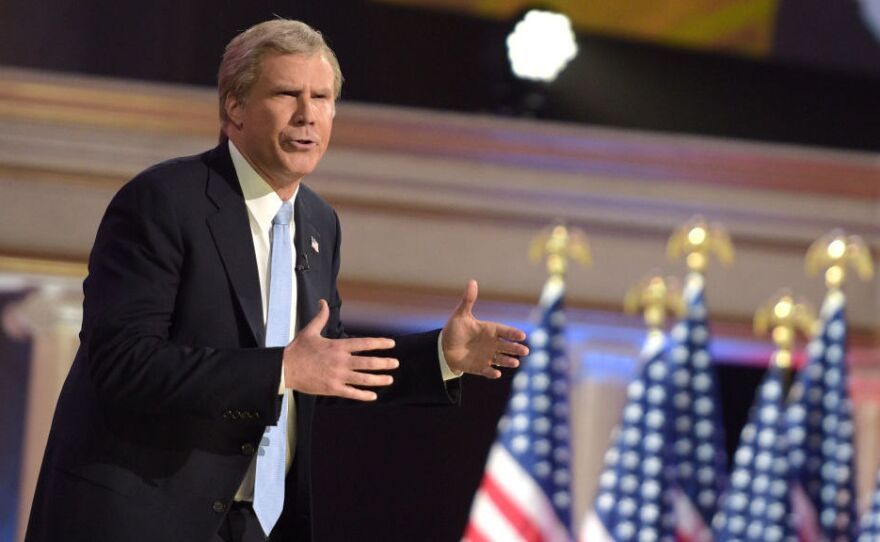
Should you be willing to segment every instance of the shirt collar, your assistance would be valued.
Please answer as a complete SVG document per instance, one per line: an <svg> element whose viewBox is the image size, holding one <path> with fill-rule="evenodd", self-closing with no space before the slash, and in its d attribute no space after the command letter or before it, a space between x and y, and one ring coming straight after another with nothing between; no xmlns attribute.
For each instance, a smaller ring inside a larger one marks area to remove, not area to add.
<svg viewBox="0 0 880 542"><path fill-rule="evenodd" d="M283 203L278 195L254 169L230 139L228 145L235 172L241 187L247 208L254 220L261 230L271 230L272 221ZM290 201L294 203L300 187L296 189ZM293 214L290 221L293 223Z"/></svg>

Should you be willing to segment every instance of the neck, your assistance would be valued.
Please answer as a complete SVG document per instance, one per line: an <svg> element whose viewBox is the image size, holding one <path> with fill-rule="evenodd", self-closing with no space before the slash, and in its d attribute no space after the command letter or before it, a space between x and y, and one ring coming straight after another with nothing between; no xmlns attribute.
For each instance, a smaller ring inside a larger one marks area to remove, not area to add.
<svg viewBox="0 0 880 542"><path fill-rule="evenodd" d="M288 201L295 195L300 183L300 180L297 180L284 186L278 186L274 185L271 181L263 177L266 181L273 189L283 201ZM262 172L261 175L262 178Z"/></svg>

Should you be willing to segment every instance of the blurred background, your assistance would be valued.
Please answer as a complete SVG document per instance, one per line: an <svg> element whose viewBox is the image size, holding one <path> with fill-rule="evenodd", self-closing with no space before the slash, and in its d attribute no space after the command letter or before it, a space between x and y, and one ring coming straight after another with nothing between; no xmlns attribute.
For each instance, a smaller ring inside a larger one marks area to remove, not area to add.
<svg viewBox="0 0 880 542"><path fill-rule="evenodd" d="M341 288L350 331L390 333L441 326L471 276L481 282L477 315L529 328L546 269L528 259L529 242L543 227L561 220L586 232L595 264L569 272L567 334L574 381L575 516L590 506L601 459L633 378L644 333L639 317L622 313L621 300L628 289L653 269L682 276L685 264L666 260L666 240L673 230L696 213L727 226L738 254L730 268L711 264L706 287L728 450L732 451L773 345L751 334L752 312L780 287L789 287L819 306L824 290L821 278L804 275L803 257L810 242L836 226L863 237L874 256L880 244L880 3L876 0L736 0L522 1L464 0L103 2L98 0L4 1L0 7L0 361L0 542L19 539L57 394L78 343L82 277L97 225L110 196L135 173L158 161L211 148L217 141L216 71L225 44L239 31L273 16L301 19L324 33L346 75L330 151L308 183L339 210L345 234ZM321 409L316 427L315 519L320 540L455 540L460 537L510 386L510 374L497 383L467 378L462 408ZM851 384L856 410L860 503L866 504L880 455L879 283L848 283ZM569 27L518 27L534 7L566 15ZM537 50L539 74L529 71L528 58Z"/></svg>

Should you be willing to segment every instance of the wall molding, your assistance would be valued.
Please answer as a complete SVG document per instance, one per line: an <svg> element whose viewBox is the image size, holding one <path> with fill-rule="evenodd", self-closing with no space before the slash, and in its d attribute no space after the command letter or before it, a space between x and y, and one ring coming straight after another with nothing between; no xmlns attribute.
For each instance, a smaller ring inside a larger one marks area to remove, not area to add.
<svg viewBox="0 0 880 542"><path fill-rule="evenodd" d="M568 293L573 306L615 309L627 288L654 267L680 275L684 265L665 261L665 240L673 228L696 213L726 224L739 252L733 268L712 267L708 282L713 312L732 324L750 321L752 310L784 285L818 303L823 291L821 280L803 275L803 253L811 241L836 225L863 236L876 253L880 248L880 223L877 219L880 178L880 156L875 154L448 113L343 102L339 104L331 148L318 170L306 181L339 209L345 232L344 284L398 285L408 293L457 290L469 277L476 277L495 298L516 303L535 299L544 277L543 267L529 264L525 256L532 236L544 226L560 219L585 230L593 245L595 268L572 272ZM200 152L216 143L218 126L215 89L85 77L0 67L0 253L84 262L105 205L120 185L143 168L170 157ZM880 338L880 292L877 281L849 285L850 317L864 345ZM31 211L37 205L56 216L66 227L47 229Z"/></svg>

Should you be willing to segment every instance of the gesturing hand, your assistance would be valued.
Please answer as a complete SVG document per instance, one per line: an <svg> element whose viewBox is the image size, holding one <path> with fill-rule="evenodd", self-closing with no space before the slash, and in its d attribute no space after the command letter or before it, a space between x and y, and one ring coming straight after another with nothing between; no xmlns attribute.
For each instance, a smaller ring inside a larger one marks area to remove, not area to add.
<svg viewBox="0 0 880 542"><path fill-rule="evenodd" d="M477 281L469 280L462 299L443 329L442 347L448 366L454 371L481 375L488 378L499 378L501 374L497 367L516 367L520 364L516 356L524 356L528 354L528 347L515 341L523 341L526 337L524 332L516 328L493 322L477 321L472 312L478 293Z"/></svg>
<svg viewBox="0 0 880 542"><path fill-rule="evenodd" d="M391 358L360 356L352 353L394 348L394 341L386 338L328 339L320 335L329 318L329 309L326 301L321 299L319 313L296 336L284 349L283 366L286 387L316 395L329 395L363 401L371 401L377 398L376 392L358 389L353 386L388 386L394 379L389 375L372 374L362 371L369 370L386 370L398 368L398 360Z"/></svg>

